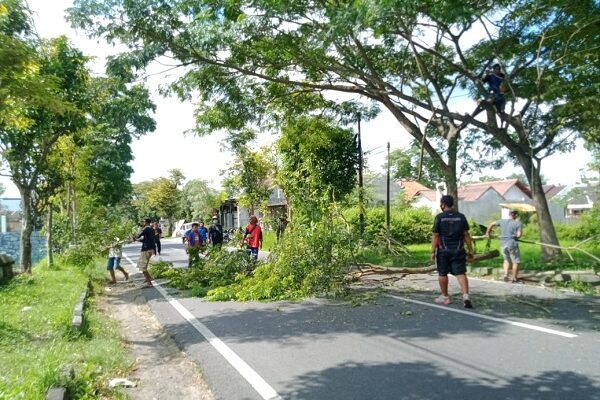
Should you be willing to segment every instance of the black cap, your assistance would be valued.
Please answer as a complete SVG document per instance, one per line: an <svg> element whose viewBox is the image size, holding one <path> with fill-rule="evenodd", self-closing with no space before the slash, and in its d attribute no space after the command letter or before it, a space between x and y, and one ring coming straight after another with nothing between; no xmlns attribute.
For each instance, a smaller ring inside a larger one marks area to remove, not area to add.
<svg viewBox="0 0 600 400"><path fill-rule="evenodd" d="M440 204L444 204L449 207L452 207L454 203L454 199L452 196L448 195L443 195L440 200Z"/></svg>

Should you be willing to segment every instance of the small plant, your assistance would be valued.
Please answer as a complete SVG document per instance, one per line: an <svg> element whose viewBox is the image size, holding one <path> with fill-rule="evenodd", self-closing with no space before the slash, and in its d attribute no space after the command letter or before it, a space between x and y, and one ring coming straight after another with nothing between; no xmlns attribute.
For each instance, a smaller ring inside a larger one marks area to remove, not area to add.
<svg viewBox="0 0 600 400"><path fill-rule="evenodd" d="M576 281L566 281L562 282L556 282L556 286L560 288L565 288L573 290L573 291L588 295L595 295L599 293L596 287L591 284L586 282Z"/></svg>

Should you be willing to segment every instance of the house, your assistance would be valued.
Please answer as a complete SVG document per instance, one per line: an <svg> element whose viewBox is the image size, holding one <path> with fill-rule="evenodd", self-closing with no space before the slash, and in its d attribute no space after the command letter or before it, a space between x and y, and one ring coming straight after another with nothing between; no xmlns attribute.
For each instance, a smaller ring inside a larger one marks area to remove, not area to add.
<svg viewBox="0 0 600 400"><path fill-rule="evenodd" d="M19 232L21 228L21 202L20 198L0 198L0 232Z"/></svg>
<svg viewBox="0 0 600 400"><path fill-rule="evenodd" d="M414 207L424 207L432 209L432 212L439 209L439 200L441 196L436 190L430 189L418 182L413 180L400 180L400 187L406 199L411 200Z"/></svg>
<svg viewBox="0 0 600 400"><path fill-rule="evenodd" d="M574 184L565 186L555 194L552 205L557 208L566 222L575 221L583 214L591 210L598 201L600 187L598 182L589 182L591 183L579 184Z"/></svg>
<svg viewBox="0 0 600 400"><path fill-rule="evenodd" d="M231 197L222 202L219 209L220 222L224 229L241 229L247 225L250 217L249 211L247 208L239 206L237 198ZM256 216L260 219L267 217L274 219L279 216L283 215L287 215L288 209L288 203L281 188L274 186L271 190L267 206L267 210L255 210ZM270 227L264 226L265 230Z"/></svg>
<svg viewBox="0 0 600 400"><path fill-rule="evenodd" d="M387 201L387 176L380 174L370 174L365 176L364 182L364 186L367 190L367 198L375 205L385 205ZM390 179L390 202L393 202L402 190L401 181L397 181Z"/></svg>
<svg viewBox="0 0 600 400"><path fill-rule="evenodd" d="M458 188L458 200L460 210L469 218L482 225L486 225L493 220L501 217L502 204L511 204L515 206L521 205L527 209L531 209L532 199L532 193L528 186L517 179L476 183L464 185ZM433 214L439 213L439 199L446 192L442 184L435 190L427 188L417 182L409 181L403 181L407 196L413 199L413 205L430 208ZM548 184L544 189L547 199L551 198L561 191L562 187ZM550 210L553 218L560 220L561 210L551 205Z"/></svg>

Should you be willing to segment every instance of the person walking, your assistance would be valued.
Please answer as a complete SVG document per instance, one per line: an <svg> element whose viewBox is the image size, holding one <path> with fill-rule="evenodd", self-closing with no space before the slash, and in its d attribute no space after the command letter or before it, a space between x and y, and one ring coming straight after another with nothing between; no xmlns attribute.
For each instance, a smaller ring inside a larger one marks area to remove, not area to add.
<svg viewBox="0 0 600 400"><path fill-rule="evenodd" d="M499 225L500 229L500 237L501 251L503 255L503 280L508 283L509 279L509 268L512 263L512 283L517 283L520 261L520 251L518 243L518 239L522 236L522 225L518 218L518 212L515 210L511 210L509 214L509 219L502 219L494 222L489 225L486 232L486 236L490 237L494 227Z"/></svg>
<svg viewBox="0 0 600 400"><path fill-rule="evenodd" d="M155 244L155 255L161 256L161 242L162 230L160 227L158 222L153 222L152 226L154 230Z"/></svg>
<svg viewBox="0 0 600 400"><path fill-rule="evenodd" d="M260 248L262 248L263 238L262 231L256 216L252 215L249 219L249 223L247 226L243 236L241 246L243 247L246 243L246 251L254 260L258 260L258 253Z"/></svg>
<svg viewBox="0 0 600 400"><path fill-rule="evenodd" d="M209 241L213 248L221 248L223 241L223 230L221 225L218 220L217 216L214 216L211 222L208 232Z"/></svg>
<svg viewBox="0 0 600 400"><path fill-rule="evenodd" d="M193 267L191 266L199 260L199 254L202 244L202 239L201 235L199 231L199 223L193 222L190 230L186 233L187 251L189 257L188 262L188 267Z"/></svg>
<svg viewBox="0 0 600 400"><path fill-rule="evenodd" d="M124 268L120 266L120 261L122 257L122 243L119 238L115 238L113 243L108 247L108 256L107 269L109 272L111 279L109 284L117 284L114 268L122 272L125 278L125 282L129 280L129 275Z"/></svg>
<svg viewBox="0 0 600 400"><path fill-rule="evenodd" d="M135 236L134 240L143 242L142 245L137 267L141 271L144 276L146 284L142 288L148 288L153 287L152 278L148 270L148 265L151 258L155 251L155 246L154 229L150 226L151 222L151 218L145 218L143 228L139 234Z"/></svg>
<svg viewBox="0 0 600 400"><path fill-rule="evenodd" d="M431 260L435 262L441 294L434 302L446 305L451 303L448 291L448 273L454 275L460 286L463 298L463 304L465 308L473 308L469 293L469 287L466 272L466 261L473 258L473 250L472 241L469 232L469 226L464 214L453 210L454 198L448 195L443 195L440 202L441 213L435 216L431 245ZM465 244L468 248L465 255Z"/></svg>

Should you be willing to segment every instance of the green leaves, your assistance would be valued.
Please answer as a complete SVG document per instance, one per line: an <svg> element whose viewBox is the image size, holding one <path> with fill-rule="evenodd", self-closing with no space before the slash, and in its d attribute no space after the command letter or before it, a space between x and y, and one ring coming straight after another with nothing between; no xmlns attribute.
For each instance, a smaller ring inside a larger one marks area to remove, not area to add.
<svg viewBox="0 0 600 400"><path fill-rule="evenodd" d="M294 119L290 118L282 130L282 135L276 145L281 158L281 166L277 176L277 181L291 201L295 210L310 218L316 218L328 205L332 201L342 201L355 187L357 176L358 154L353 133L335 124L333 120L322 117L301 117Z"/></svg>

